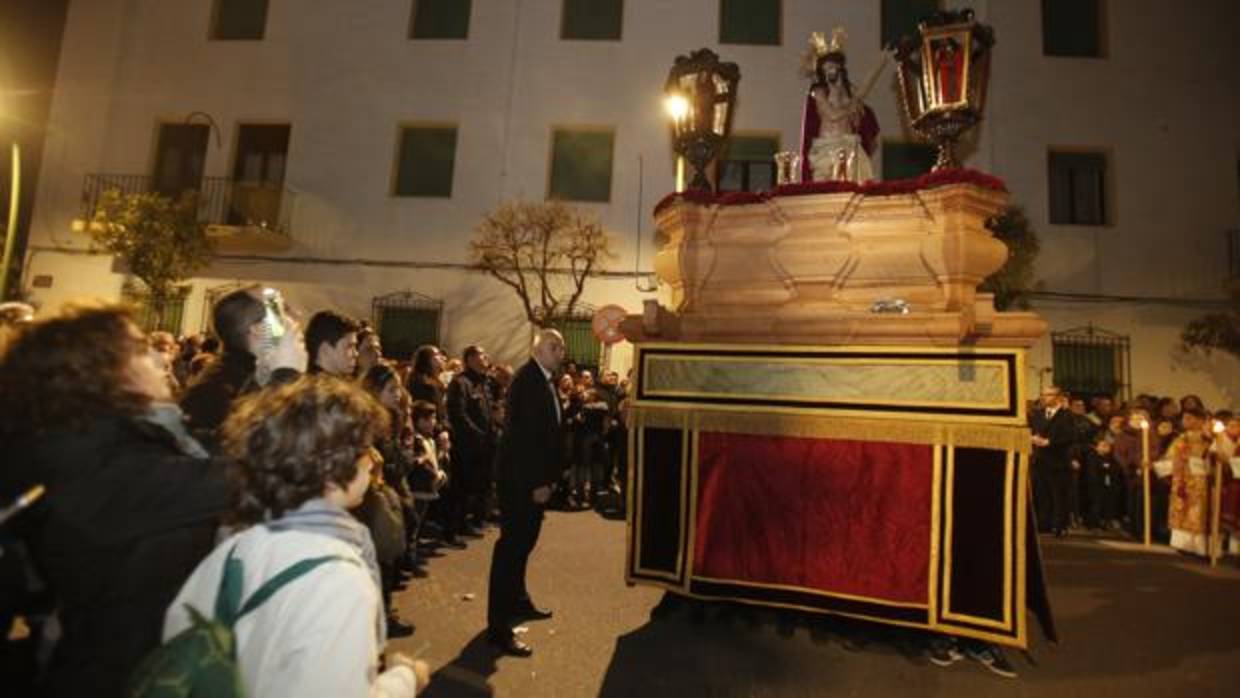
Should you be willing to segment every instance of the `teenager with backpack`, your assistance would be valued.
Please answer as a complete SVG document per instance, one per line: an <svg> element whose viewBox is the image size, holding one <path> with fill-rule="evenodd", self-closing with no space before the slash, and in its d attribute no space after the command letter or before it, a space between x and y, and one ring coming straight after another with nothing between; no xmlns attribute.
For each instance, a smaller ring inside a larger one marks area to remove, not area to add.
<svg viewBox="0 0 1240 698"><path fill-rule="evenodd" d="M165 619L164 645L141 666L132 683L130 695L161 695L160 686L195 686L181 695L228 695L222 685L252 698L277 697L412 696L427 683L427 664L390 652L383 672L377 659L386 639L378 563L370 534L347 510L359 504L370 483L370 446L388 426L388 412L361 389L336 377L305 376L298 381L242 398L222 428L225 448L237 462L242 495L236 517L249 527L220 544L195 570L170 606ZM229 685L226 674L235 667L235 681Z"/></svg>

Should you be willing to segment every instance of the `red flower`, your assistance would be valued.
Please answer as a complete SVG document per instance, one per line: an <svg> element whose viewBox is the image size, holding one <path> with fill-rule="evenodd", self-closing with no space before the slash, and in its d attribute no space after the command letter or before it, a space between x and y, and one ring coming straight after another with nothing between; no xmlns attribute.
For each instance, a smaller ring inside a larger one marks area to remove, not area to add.
<svg viewBox="0 0 1240 698"><path fill-rule="evenodd" d="M1000 178L971 169L960 168L934 171L911 179L881 181L873 180L860 184L848 181L830 181L806 182L782 185L769 192L728 192L716 195L710 192L692 190L670 194L661 199L654 209L655 216L666 206L678 199L706 206L713 205L726 206L759 203L778 197L818 194L857 193L867 196L887 196L913 193L917 191L955 184L970 184L997 191L1007 191L1005 184Z"/></svg>

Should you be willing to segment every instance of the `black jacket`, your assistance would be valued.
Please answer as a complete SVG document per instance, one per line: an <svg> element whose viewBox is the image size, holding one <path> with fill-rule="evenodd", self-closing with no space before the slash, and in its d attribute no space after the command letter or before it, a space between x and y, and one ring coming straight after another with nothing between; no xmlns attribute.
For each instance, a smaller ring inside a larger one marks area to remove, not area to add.
<svg viewBox="0 0 1240 698"><path fill-rule="evenodd" d="M243 353L225 353L207 368L203 374L186 389L179 403L186 416L191 430L196 435L213 435L225 419L234 400L257 387L254 376L256 362L253 356Z"/></svg>
<svg viewBox="0 0 1240 698"><path fill-rule="evenodd" d="M233 503L221 463L182 455L171 435L155 425L118 416L101 418L84 431L67 431L13 441L0 476L0 500L7 501L16 493L38 482L47 485L46 496L14 522L59 605L63 633L48 670L49 696L118 696L135 664L160 641L165 610L188 575L213 547L218 518Z"/></svg>
<svg viewBox="0 0 1240 698"><path fill-rule="evenodd" d="M407 388L413 400L420 400L428 402L435 406L437 413L436 418L439 426L446 426L448 421L444 388L438 380L422 376L412 375L410 379Z"/></svg>
<svg viewBox="0 0 1240 698"><path fill-rule="evenodd" d="M564 466L562 433L556 410L554 397L548 381L537 362L531 359L517 371L508 392L506 406L507 422L499 452L498 486L502 504L508 506L529 504L534 489L558 481Z"/></svg>
<svg viewBox="0 0 1240 698"><path fill-rule="evenodd" d="M219 429L231 410L236 399L259 388L255 375L256 360L252 355L242 352L226 352L187 388L180 401L180 406L185 414L191 433L212 453L219 453ZM282 368L274 371L267 385L274 385L292 382L300 376L299 372L293 369Z"/></svg>
<svg viewBox="0 0 1240 698"><path fill-rule="evenodd" d="M1035 448L1033 458L1035 463L1054 468L1070 469L1073 450L1077 442L1077 433L1075 427L1074 415L1066 408L1059 408L1051 419L1047 419L1044 410L1040 409L1030 416L1032 434L1046 437L1050 442L1048 446Z"/></svg>
<svg viewBox="0 0 1240 698"><path fill-rule="evenodd" d="M448 388L446 401L449 420L453 434L453 444L459 463L467 461L472 464L476 461L489 465L495 446L496 431L493 421L489 380L485 375L467 370L454 377Z"/></svg>

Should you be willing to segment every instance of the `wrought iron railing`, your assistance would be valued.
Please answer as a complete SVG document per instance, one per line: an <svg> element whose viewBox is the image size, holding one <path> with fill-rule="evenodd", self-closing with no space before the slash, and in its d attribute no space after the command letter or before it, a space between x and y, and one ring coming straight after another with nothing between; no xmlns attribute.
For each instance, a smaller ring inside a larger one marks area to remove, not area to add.
<svg viewBox="0 0 1240 698"><path fill-rule="evenodd" d="M209 225L248 226L259 227L289 236L296 193L284 187L260 182L243 182L221 177L204 177L198 186L190 189L198 192L199 220ZM81 212L84 219L92 218L104 192L116 190L124 194L156 192L173 196L178 193L157 188L152 177L145 175L107 174L87 174L82 192Z"/></svg>
<svg viewBox="0 0 1240 698"><path fill-rule="evenodd" d="M1131 379L1130 338L1104 329L1090 325L1051 333L1054 381L1058 387L1074 395L1089 396L1105 396L1122 401L1130 398Z"/></svg>

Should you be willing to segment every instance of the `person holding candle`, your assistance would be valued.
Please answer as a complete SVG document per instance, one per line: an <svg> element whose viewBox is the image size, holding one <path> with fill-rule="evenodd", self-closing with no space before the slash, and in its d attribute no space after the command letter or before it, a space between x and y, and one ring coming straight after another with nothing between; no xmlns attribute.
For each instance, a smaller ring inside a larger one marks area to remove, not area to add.
<svg viewBox="0 0 1240 698"><path fill-rule="evenodd" d="M1225 552L1235 555L1240 555L1240 448L1240 415L1221 411L1216 416L1216 426L1221 426L1211 446L1210 451L1222 474L1222 487L1220 513L1222 531L1228 541Z"/></svg>
<svg viewBox="0 0 1240 698"><path fill-rule="evenodd" d="M1144 469L1154 448L1148 412L1140 407L1128 410L1122 431L1116 434L1113 451L1115 459L1120 466L1127 484L1127 529L1131 536L1138 539L1142 538L1145 524L1144 483Z"/></svg>
<svg viewBox="0 0 1240 698"><path fill-rule="evenodd" d="M1205 421L1205 413L1194 407L1190 407L1181 414L1183 431L1170 445L1165 455L1172 463L1171 486L1168 520L1171 532L1170 545L1179 551L1204 557L1208 554L1209 506L1209 489L1206 456L1210 448L1210 439L1202 428Z"/></svg>

